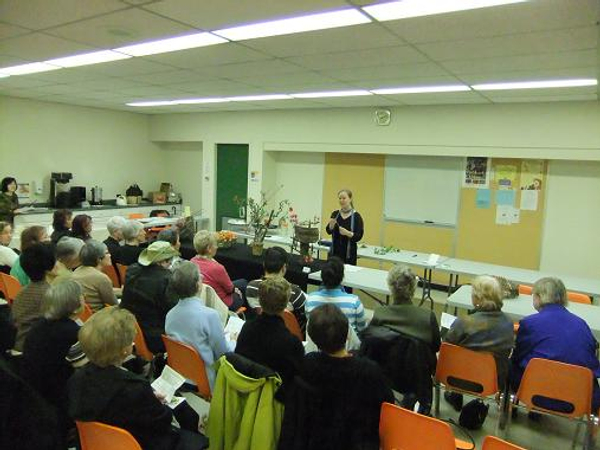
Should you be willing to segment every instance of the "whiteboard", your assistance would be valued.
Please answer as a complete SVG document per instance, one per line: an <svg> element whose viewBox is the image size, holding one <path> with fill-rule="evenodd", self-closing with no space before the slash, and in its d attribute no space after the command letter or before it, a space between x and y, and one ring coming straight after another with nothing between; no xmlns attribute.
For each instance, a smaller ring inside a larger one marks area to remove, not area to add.
<svg viewBox="0 0 600 450"><path fill-rule="evenodd" d="M455 226L457 221L460 193L461 176L464 169L464 158L456 157L425 156L411 155L388 155L386 158L384 192L384 219L394 221L402 221L444 226Z"/></svg>

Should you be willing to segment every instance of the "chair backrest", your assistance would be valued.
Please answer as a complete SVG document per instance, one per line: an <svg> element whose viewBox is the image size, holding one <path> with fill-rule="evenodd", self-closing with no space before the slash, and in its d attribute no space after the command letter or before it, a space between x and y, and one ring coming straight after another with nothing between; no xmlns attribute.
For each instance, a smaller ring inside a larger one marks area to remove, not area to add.
<svg viewBox="0 0 600 450"><path fill-rule="evenodd" d="M443 384L453 390L459 391L478 396L485 397L496 394L498 391L497 369L495 359L491 353L474 351L444 342L441 346L438 358L435 377L438 382Z"/></svg>
<svg viewBox="0 0 600 450"><path fill-rule="evenodd" d="M121 286L124 286L125 284L126 275L128 267L128 266L121 264L116 264L116 265L118 272L119 278L121 282Z"/></svg>
<svg viewBox="0 0 600 450"><path fill-rule="evenodd" d="M525 450L524 448L513 444L501 439L494 436L489 435L484 438L481 450Z"/></svg>
<svg viewBox="0 0 600 450"><path fill-rule="evenodd" d="M135 350L136 354L142 358L147 361L151 361L154 359L154 355L148 348L141 328L136 319L135 324L136 330L136 334L134 338Z"/></svg>
<svg viewBox="0 0 600 450"><path fill-rule="evenodd" d="M519 294L524 295L532 295L533 286L532 288L532 286L520 284L518 287Z"/></svg>
<svg viewBox="0 0 600 450"><path fill-rule="evenodd" d="M588 295L576 292L572 292L568 291L567 296L568 300L577 303L588 304L592 304L591 298Z"/></svg>
<svg viewBox="0 0 600 450"><path fill-rule="evenodd" d="M293 313L287 310L284 310L283 315L283 319L286 326L289 331L298 338L301 342L304 341L304 336L302 332L301 328L296 318Z"/></svg>
<svg viewBox="0 0 600 450"><path fill-rule="evenodd" d="M517 394L517 399L529 408L533 408L565 417L577 418L591 414L592 388L593 376L591 370L585 367L539 358L534 358L529 361L522 378ZM541 407L536 404L540 397L558 400L570 403L573 407L573 411L569 413L565 412L559 412Z"/></svg>
<svg viewBox="0 0 600 450"><path fill-rule="evenodd" d="M206 284L202 284L202 287L199 294L204 301L206 306L217 311L221 320L223 327L225 327L229 316L229 310L227 306L220 298L214 289L210 286Z"/></svg>
<svg viewBox="0 0 600 450"><path fill-rule="evenodd" d="M199 395L210 401L211 396L211 392L204 362L195 348L174 339L166 335L162 335L162 339L165 345L167 353L167 364L172 368L183 376L192 381L196 384Z"/></svg>
<svg viewBox="0 0 600 450"><path fill-rule="evenodd" d="M92 315L94 312L87 302L85 303L84 304L83 311L80 313L79 318L82 322L86 322Z"/></svg>
<svg viewBox="0 0 600 450"><path fill-rule="evenodd" d="M422 415L389 403L382 403L379 428L380 444L381 450L456 450L455 441L453 433L449 425L437 419Z"/></svg>
<svg viewBox="0 0 600 450"><path fill-rule="evenodd" d="M141 446L129 432L123 429L98 422L84 422L76 421L76 425L78 430L82 450L105 450L109 449L120 450L142 450Z"/></svg>
<svg viewBox="0 0 600 450"><path fill-rule="evenodd" d="M121 282L114 266L111 264L112 265L105 266L103 267L103 271L111 280L112 284L114 288L120 288L121 286Z"/></svg>
<svg viewBox="0 0 600 450"><path fill-rule="evenodd" d="M130 220L143 218L145 217L143 213L131 213L128 215L128 219L130 219Z"/></svg>
<svg viewBox="0 0 600 450"><path fill-rule="evenodd" d="M4 294L6 301L11 305L22 287L18 279L10 275L0 272L0 289Z"/></svg>

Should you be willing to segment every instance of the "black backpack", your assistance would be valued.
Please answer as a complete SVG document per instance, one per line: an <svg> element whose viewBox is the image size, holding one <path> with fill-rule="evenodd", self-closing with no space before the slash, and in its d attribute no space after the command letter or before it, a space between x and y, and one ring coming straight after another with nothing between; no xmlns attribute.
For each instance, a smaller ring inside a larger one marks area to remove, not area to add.
<svg viewBox="0 0 600 450"><path fill-rule="evenodd" d="M465 405L463 407L459 417L459 425L470 430L477 430L481 428L488 414L489 405L484 404L480 399L476 399L469 402Z"/></svg>

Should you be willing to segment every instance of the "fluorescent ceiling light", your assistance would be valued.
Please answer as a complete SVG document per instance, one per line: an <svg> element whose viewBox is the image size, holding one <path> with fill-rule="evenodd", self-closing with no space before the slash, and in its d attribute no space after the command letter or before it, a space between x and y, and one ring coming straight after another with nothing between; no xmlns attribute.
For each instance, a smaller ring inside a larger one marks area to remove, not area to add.
<svg viewBox="0 0 600 450"><path fill-rule="evenodd" d="M116 48L114 51L126 54L132 56L144 56L194 48L213 45L227 42L227 40L206 32L193 34L153 41Z"/></svg>
<svg viewBox="0 0 600 450"><path fill-rule="evenodd" d="M353 8L330 12L313 14L304 16L258 23L240 26L219 30L212 32L218 35L234 41L289 34L318 30L334 28L360 24L371 22L372 21L358 10Z"/></svg>
<svg viewBox="0 0 600 450"><path fill-rule="evenodd" d="M340 97L344 97L361 96L372 95L372 93L366 90L348 90L346 91L331 91L321 92L303 93L289 94L295 98L317 98Z"/></svg>
<svg viewBox="0 0 600 450"><path fill-rule="evenodd" d="M491 83L472 85L472 89L481 91L490 90L501 90L524 89L553 88L572 87L595 86L598 84L597 79L564 79L562 80L528 81L513 82Z"/></svg>
<svg viewBox="0 0 600 450"><path fill-rule="evenodd" d="M6 78L10 76L9 74L0 73L0 78Z"/></svg>
<svg viewBox="0 0 600 450"><path fill-rule="evenodd" d="M227 98L193 98L191 99L187 99L175 100L175 103L179 105L188 104L202 104L219 103L223 103L231 101Z"/></svg>
<svg viewBox="0 0 600 450"><path fill-rule="evenodd" d="M0 68L0 72L6 75L20 75L36 73L61 69L61 67L48 64L40 62L31 63L8 67Z"/></svg>
<svg viewBox="0 0 600 450"><path fill-rule="evenodd" d="M177 102L172 100L169 100L165 101L148 101L134 102L126 103L127 106L140 107L164 106L175 105L177 104Z"/></svg>
<svg viewBox="0 0 600 450"><path fill-rule="evenodd" d="M46 63L65 68L82 66L118 60L127 59L132 56L108 50L100 51L82 54L49 60L44 62Z"/></svg>
<svg viewBox="0 0 600 450"><path fill-rule="evenodd" d="M276 100L291 99L292 97L286 94L269 94L265 95L257 95L243 96L227 97L228 101L240 102L245 101L257 101Z"/></svg>
<svg viewBox="0 0 600 450"><path fill-rule="evenodd" d="M442 85L440 86L427 86L405 87L375 89L370 90L372 93L381 95L390 94L404 94L427 93L452 92L468 91L472 90L468 86L464 85Z"/></svg>
<svg viewBox="0 0 600 450"><path fill-rule="evenodd" d="M404 0L387 3L378 4L362 7L363 10L379 21L385 21L424 16L467 10L483 8L524 2L528 0Z"/></svg>

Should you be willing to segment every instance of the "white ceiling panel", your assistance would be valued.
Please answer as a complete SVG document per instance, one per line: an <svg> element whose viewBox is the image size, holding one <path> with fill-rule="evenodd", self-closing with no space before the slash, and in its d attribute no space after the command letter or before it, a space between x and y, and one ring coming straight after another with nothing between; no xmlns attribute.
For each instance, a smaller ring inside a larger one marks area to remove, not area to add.
<svg viewBox="0 0 600 450"><path fill-rule="evenodd" d="M249 47L257 49L279 57L287 57L319 54L325 51L332 52L345 52L367 49L397 46L403 44L402 40L395 36L377 23L347 27L281 36L275 39L271 38L254 39L246 42Z"/></svg>
<svg viewBox="0 0 600 450"><path fill-rule="evenodd" d="M69 84L86 81L99 80L109 78L105 75L90 71L89 68L81 67L77 67L75 68L70 68L38 73L28 75L27 78L30 78L43 81L50 83L67 83Z"/></svg>
<svg viewBox="0 0 600 450"><path fill-rule="evenodd" d="M473 74L464 75L460 77L465 83L474 84L500 82L527 81L559 79L586 78L596 78L597 74L597 67L582 68L551 69L541 70L504 71L498 71L493 73Z"/></svg>
<svg viewBox="0 0 600 450"><path fill-rule="evenodd" d="M181 70L171 70L163 72L132 75L125 78L132 81L156 85L163 85L168 86L175 83L192 82L202 80L207 78L200 74L191 70Z"/></svg>
<svg viewBox="0 0 600 450"><path fill-rule="evenodd" d="M61 56L87 52L94 49L85 45L41 33L32 33L25 35L0 41L0 53L10 55L17 56L22 59L32 61L41 61Z"/></svg>
<svg viewBox="0 0 600 450"><path fill-rule="evenodd" d="M487 58L453 61L444 61L443 66L453 73L458 75L478 73L495 73L499 71L505 71L557 69L583 67L593 67L596 65L598 56L595 48L590 50L584 50L551 54L546 53L540 54Z"/></svg>
<svg viewBox="0 0 600 450"><path fill-rule="evenodd" d="M570 94L568 95L561 95L539 96L531 96L509 97L495 97L493 100L494 103L523 103L544 102L567 101L598 101L598 94Z"/></svg>
<svg viewBox="0 0 600 450"><path fill-rule="evenodd" d="M339 80L350 82L359 82L365 79L379 79L383 80L388 79L392 82L395 80L404 78L437 77L443 77L450 76L448 72L435 63L423 63L419 64L389 65L335 70L325 69L320 72L323 74Z"/></svg>
<svg viewBox="0 0 600 450"><path fill-rule="evenodd" d="M82 89L87 92L101 91L106 93L108 91L115 91L123 89L138 87L142 86L151 87L150 84L136 82L132 80L110 77L104 77L104 78L93 80L81 81L70 83L75 89Z"/></svg>
<svg viewBox="0 0 600 450"><path fill-rule="evenodd" d="M12 76L7 78L0 78L0 89L5 88L28 88L33 87L44 86L56 83L51 83L34 79L30 77L21 77L17 76L13 77Z"/></svg>
<svg viewBox="0 0 600 450"><path fill-rule="evenodd" d="M241 76L236 80L254 86L272 89L280 88L288 91L291 89L297 89L298 86L334 86L346 86L346 84L317 73L305 71L299 68L297 72L287 73L283 75L275 74L268 74L264 76L257 76L249 77Z"/></svg>
<svg viewBox="0 0 600 450"><path fill-rule="evenodd" d="M536 0L523 3L445 14L388 22L384 24L407 41L413 43L422 43L473 39L487 37L528 33L535 31L552 30L588 26L593 26L598 18L599 2L595 0Z"/></svg>
<svg viewBox="0 0 600 450"><path fill-rule="evenodd" d="M145 9L159 13L164 16L189 24L202 29L213 30L230 26L300 15L325 10L338 9L349 6L344 0L257 0L251 1L229 0L208 1L198 0L164 0L159 2L145 6Z"/></svg>
<svg viewBox="0 0 600 450"><path fill-rule="evenodd" d="M169 36L188 33L194 31L192 28L136 8L132 8L116 13L108 14L91 19L70 24L50 29L46 33L101 48L113 48L132 43L162 38Z"/></svg>
<svg viewBox="0 0 600 450"><path fill-rule="evenodd" d="M133 75L155 73L173 71L172 67L145 60L141 58L134 58L130 59L114 61L106 63L80 67L81 71L90 73L91 75L98 74L119 77L125 77Z"/></svg>
<svg viewBox="0 0 600 450"><path fill-rule="evenodd" d="M14 37L32 32L27 29L13 25L0 22L0 40L3 39Z"/></svg>
<svg viewBox="0 0 600 450"><path fill-rule="evenodd" d="M196 69L199 73L217 77L230 78L235 78L242 74L249 77L264 74L282 74L291 73L304 70L295 65L280 59L273 59L271 60L247 62L238 64L230 64L219 66L206 67L201 69Z"/></svg>
<svg viewBox="0 0 600 450"><path fill-rule="evenodd" d="M396 100L376 95L368 95L370 96L347 97L330 98L314 99L330 107L371 106L392 106L400 103Z"/></svg>
<svg viewBox="0 0 600 450"><path fill-rule="evenodd" d="M552 53L597 48L598 32L597 27L586 27L584 28L567 29L552 31L536 32L519 35L513 35L457 41L451 41L427 44L419 44L418 48L435 60L440 61L520 55L528 55L538 53Z"/></svg>
<svg viewBox="0 0 600 450"><path fill-rule="evenodd" d="M144 57L144 59L169 65L180 68L201 68L207 66L212 66L236 63L271 59L272 57L261 52L250 49L242 45L234 43L229 43L218 45L156 55Z"/></svg>
<svg viewBox="0 0 600 450"><path fill-rule="evenodd" d="M579 95L597 94L597 87L593 86L587 86L585 87L550 88L542 89L521 89L513 90L491 91L481 91L481 94L491 99L500 98L518 98L522 97L531 98L535 97L556 96Z"/></svg>
<svg viewBox="0 0 600 450"><path fill-rule="evenodd" d="M366 50L361 50L346 52L324 53L316 55L309 55L287 58L286 60L312 70L332 70L376 66L393 65L401 63L416 63L428 61L425 56L413 48L408 46L400 46Z"/></svg>
<svg viewBox="0 0 600 450"><path fill-rule="evenodd" d="M182 91L188 93L192 96L197 97L231 96L236 95L246 95L257 94L263 92L260 88L247 85L247 84L226 80L217 80L215 81L208 81L204 82L200 81L196 82L189 82L173 84L172 87Z"/></svg>
<svg viewBox="0 0 600 450"><path fill-rule="evenodd" d="M0 17L2 21L34 30L40 29L76 21L127 8L128 6L116 0L84 0L1 0L0 5Z"/></svg>
<svg viewBox="0 0 600 450"><path fill-rule="evenodd" d="M450 85L463 83L455 77L450 76L420 77L413 77L407 76L405 77L398 77L381 79L376 77L374 78L366 78L359 81L351 82L351 85L356 88L367 89L371 89L388 88L404 86L417 86Z"/></svg>
<svg viewBox="0 0 600 450"><path fill-rule="evenodd" d="M455 103L459 104L464 103L488 103L490 102L476 92L470 91L465 92L430 93L416 94L390 95L385 95L385 97L407 105L418 105L441 104L450 104Z"/></svg>
<svg viewBox="0 0 600 450"><path fill-rule="evenodd" d="M22 64L24 64L31 61L29 61L16 56L0 54L0 67L7 67Z"/></svg>

